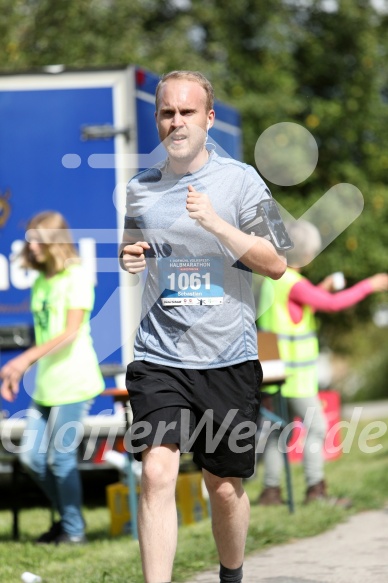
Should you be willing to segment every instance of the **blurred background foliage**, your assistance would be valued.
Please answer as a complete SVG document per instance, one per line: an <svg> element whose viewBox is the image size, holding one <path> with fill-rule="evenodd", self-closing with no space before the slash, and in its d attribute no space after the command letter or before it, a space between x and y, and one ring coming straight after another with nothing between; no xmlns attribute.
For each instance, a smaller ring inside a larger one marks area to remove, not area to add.
<svg viewBox="0 0 388 583"><path fill-rule="evenodd" d="M68 68L113 67L118 65L137 64L159 74L175 69L199 69L212 81L218 98L235 106L242 115L244 160L255 165L254 152L257 139L270 125L285 121L299 123L312 133L319 147L319 160L313 175L294 187L281 187L268 183L274 196L289 212L299 217L330 187L341 182L353 183L363 193L365 204L362 215L306 269L306 274L316 283L330 272L343 270L349 285L378 271L387 271L388 222L388 57L388 2L384 0L215 0L53 0L0 0L0 71L7 72L33 70L52 64L63 64ZM386 384L388 361L386 348L387 328L378 328L372 321L373 311L379 303L388 301L381 295L369 298L356 307L336 315L320 315L321 345L343 355L347 363L345 381L337 380L338 386L352 398L388 396ZM349 375L359 380L349 384Z"/></svg>

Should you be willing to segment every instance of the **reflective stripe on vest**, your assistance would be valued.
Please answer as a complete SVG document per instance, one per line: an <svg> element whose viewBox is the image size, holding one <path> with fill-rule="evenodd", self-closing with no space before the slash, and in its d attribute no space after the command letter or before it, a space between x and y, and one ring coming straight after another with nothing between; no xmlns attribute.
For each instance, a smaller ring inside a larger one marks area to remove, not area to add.
<svg viewBox="0 0 388 583"><path fill-rule="evenodd" d="M286 381L282 387L282 394L287 397L307 397L315 395L318 391L317 362L319 351L317 338L315 330L316 326L313 310L308 306L304 306L301 322L295 324L291 319L288 308L288 301L290 290L295 284L303 279L301 275L289 267L281 279L275 281L267 279L263 283L260 294L258 326L261 330L275 332L278 337L278 344L280 356L285 364ZM277 387L265 388L266 392L274 392Z"/></svg>

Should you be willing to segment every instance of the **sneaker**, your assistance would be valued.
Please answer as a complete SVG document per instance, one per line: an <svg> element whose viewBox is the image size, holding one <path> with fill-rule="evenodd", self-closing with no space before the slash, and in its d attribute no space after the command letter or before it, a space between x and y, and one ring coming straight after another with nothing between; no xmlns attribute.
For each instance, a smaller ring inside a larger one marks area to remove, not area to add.
<svg viewBox="0 0 388 583"><path fill-rule="evenodd" d="M307 488L304 504L308 504L317 501L322 501L332 506L338 506L348 510L352 506L352 502L349 498L328 496L326 488L326 484L324 480L323 480Z"/></svg>
<svg viewBox="0 0 388 583"><path fill-rule="evenodd" d="M87 540L85 536L86 535L70 535L66 533L62 532L54 539L56 540L52 541L57 545L61 544L65 544L80 545L86 544Z"/></svg>
<svg viewBox="0 0 388 583"><path fill-rule="evenodd" d="M52 526L51 526L50 530L44 533L37 538L35 542L37 544L49 544L54 543L56 539L62 532L61 522L59 521L57 522L53 522Z"/></svg>
<svg viewBox="0 0 388 583"><path fill-rule="evenodd" d="M259 497L257 501L258 504L267 506L272 505L281 505L284 503L282 499L281 494L280 487L265 487Z"/></svg>

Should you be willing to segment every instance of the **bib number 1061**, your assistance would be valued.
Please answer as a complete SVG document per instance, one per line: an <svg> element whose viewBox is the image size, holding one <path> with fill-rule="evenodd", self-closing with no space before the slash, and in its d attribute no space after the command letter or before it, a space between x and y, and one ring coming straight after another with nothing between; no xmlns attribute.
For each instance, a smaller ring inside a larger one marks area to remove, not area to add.
<svg viewBox="0 0 388 583"><path fill-rule="evenodd" d="M198 274L200 273L193 273L189 274L184 272L179 274L173 273L167 276L170 283L170 290L185 290L189 288L193 290L199 290L203 284L206 290L210 290L210 273Z"/></svg>

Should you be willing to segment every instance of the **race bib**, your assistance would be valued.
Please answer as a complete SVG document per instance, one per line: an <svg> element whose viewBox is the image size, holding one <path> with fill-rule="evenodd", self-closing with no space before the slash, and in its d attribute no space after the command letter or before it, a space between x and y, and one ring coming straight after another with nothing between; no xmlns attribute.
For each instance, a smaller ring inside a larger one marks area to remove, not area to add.
<svg viewBox="0 0 388 583"><path fill-rule="evenodd" d="M197 258L180 258L169 257L165 258L158 258L159 282L162 306L201 305L218 305L223 303L224 292L223 287L223 260L220 258L207 258L203 257Z"/></svg>

